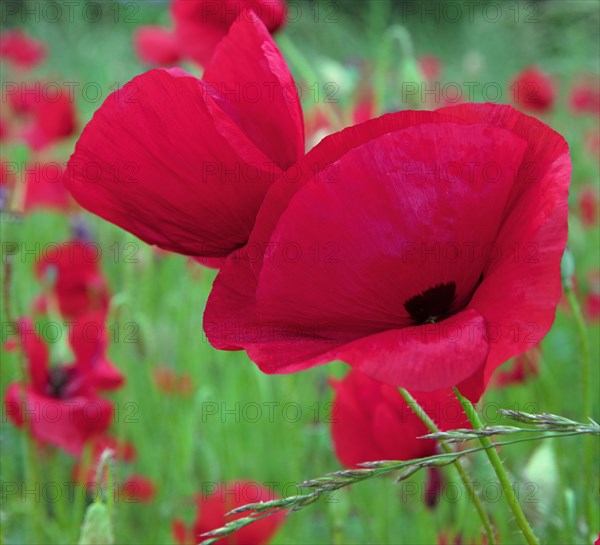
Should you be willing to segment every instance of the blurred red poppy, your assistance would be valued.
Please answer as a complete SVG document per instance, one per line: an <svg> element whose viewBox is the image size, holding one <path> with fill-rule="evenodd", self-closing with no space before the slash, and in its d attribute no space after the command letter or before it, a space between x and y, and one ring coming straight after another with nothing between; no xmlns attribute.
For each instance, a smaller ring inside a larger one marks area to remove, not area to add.
<svg viewBox="0 0 600 545"><path fill-rule="evenodd" d="M249 481L233 481L218 485L210 485L207 493L196 496L197 514L195 521L190 528L179 518L175 519L172 524L173 537L181 545L191 545L202 541L201 535L222 526L227 522L247 516L243 514L226 517L226 513L245 504L277 499L273 492L260 484ZM222 539L218 543L225 545L266 545L285 521L285 512L279 512L253 523Z"/></svg>
<svg viewBox="0 0 600 545"><path fill-rule="evenodd" d="M265 373L295 372L338 359L383 382L417 391L435 391L460 384L462 390L476 396L498 366L540 341L552 324L561 294L560 264L567 237L567 194L571 168L566 141L550 128L506 105L467 104L429 112L401 112L385 116L325 138L294 169L300 173L293 185L282 177L268 193L247 246L230 256L214 282L204 316L204 329L211 344L222 350L244 349Z"/></svg>
<svg viewBox="0 0 600 545"><path fill-rule="evenodd" d="M38 257L36 261L36 277L45 285L50 287L52 295L56 299L60 313L63 318L77 319L87 314L97 312L106 317L110 296L108 285L100 267L102 251L96 243L89 243L78 240L73 240L64 243L48 245ZM44 293L37 298L34 307L38 312L46 312L48 305L48 294Z"/></svg>
<svg viewBox="0 0 600 545"><path fill-rule="evenodd" d="M172 0L171 11L175 26L175 31L183 55L204 66L210 61L215 50L220 41L225 37L229 29L237 18L246 19L252 19L250 9L260 18L269 32L273 32L279 29L283 24L285 19L286 7L284 0Z"/></svg>
<svg viewBox="0 0 600 545"><path fill-rule="evenodd" d="M137 502L146 503L152 501L156 494L156 487L152 480L145 476L138 474L131 474L121 483L119 489L124 501L131 502Z"/></svg>
<svg viewBox="0 0 600 545"><path fill-rule="evenodd" d="M98 389L111 391L120 388L125 382L124 376L108 358L106 354L109 338L105 323L105 316L103 312L98 312L81 315L72 324L69 331L69 339L80 373L85 374Z"/></svg>
<svg viewBox="0 0 600 545"><path fill-rule="evenodd" d="M419 69L427 81L432 82L436 82L441 80L442 70L443 66L441 60L437 57L433 55L422 55L418 60Z"/></svg>
<svg viewBox="0 0 600 545"><path fill-rule="evenodd" d="M596 78L589 77L581 80L572 87L569 96L569 103L573 112L581 114L588 114L600 115L600 81Z"/></svg>
<svg viewBox="0 0 600 545"><path fill-rule="evenodd" d="M581 189L579 196L579 209L581 221L585 227L591 227L597 224L598 220L599 200L598 190L594 187L589 185Z"/></svg>
<svg viewBox="0 0 600 545"><path fill-rule="evenodd" d="M587 275L587 280L588 290L585 298L584 309L585 317L591 322L597 322L600 318L600 271L594 270L596 271L590 271Z"/></svg>
<svg viewBox="0 0 600 545"><path fill-rule="evenodd" d="M19 122L18 132L23 140L35 150L41 150L63 139L73 136L77 130L76 110L71 96L54 82L49 86L48 82L36 81L34 82L24 82L13 88L7 94L6 99L11 106Z"/></svg>
<svg viewBox="0 0 600 545"><path fill-rule="evenodd" d="M535 346L526 352L517 356L509 369L500 369L494 375L494 383L499 387L504 387L510 385L524 383L527 379L538 375L539 371L539 361L542 351L541 346Z"/></svg>
<svg viewBox="0 0 600 545"><path fill-rule="evenodd" d="M17 29L5 31L0 34L0 58L5 59L9 64L22 69L31 69L35 67L45 60L47 53L47 47L41 42L32 38L22 31Z"/></svg>
<svg viewBox="0 0 600 545"><path fill-rule="evenodd" d="M412 411L395 387L379 382L355 370L351 370L341 381L331 380L335 393L332 414L331 434L336 454L341 463L348 468L354 468L363 462L379 460L406 460L430 456L437 452L436 441L418 438L430 433L417 414ZM443 431L451 429L470 427L469 422L452 390L448 390L414 394L415 399Z"/></svg>
<svg viewBox="0 0 600 545"><path fill-rule="evenodd" d="M26 385L16 382L9 385L6 391L4 399L6 414L17 427L27 426L27 430L42 443L48 443L58 447L75 456L80 454L85 443L93 437L104 432L110 426L113 409L112 402L96 396L96 386L87 374L82 372L78 363L65 365L50 366L48 347L37 333L31 320L22 318L19 322L19 338L27 360L30 382Z"/></svg>
<svg viewBox="0 0 600 545"><path fill-rule="evenodd" d="M588 130L584 134L584 149L594 158L600 163L600 132L597 128L593 128Z"/></svg>
<svg viewBox="0 0 600 545"><path fill-rule="evenodd" d="M359 89L352 113L352 118L353 124L357 124L365 122L376 117L376 108L374 92L370 87L366 86Z"/></svg>
<svg viewBox="0 0 600 545"><path fill-rule="evenodd" d="M133 233L147 242L167 250L203 258L222 258L246 243L264 196L276 177L304 154L302 111L294 83L284 60L263 24L255 17L240 18L219 46L201 81L180 69L154 70L137 77L117 93L108 98L85 129L68 164L65 180L67 187L82 206ZM95 164L93 180L83 166Z"/></svg>
<svg viewBox="0 0 600 545"><path fill-rule="evenodd" d="M136 29L134 36L134 44L137 55L141 62L158 66L169 66L178 63L181 58L177 38L173 32L165 28L158 26L143 26Z"/></svg>
<svg viewBox="0 0 600 545"><path fill-rule="evenodd" d="M26 183L24 208L25 212L31 212L35 210L52 210L62 212L68 212L72 210L75 204L65 187L62 181L62 168L58 163L54 162L48 163L38 163L30 164L25 167L25 181Z"/></svg>
<svg viewBox="0 0 600 545"><path fill-rule="evenodd" d="M537 67L533 66L525 69L518 74L509 86L509 90L512 101L516 106L523 110L541 114L549 112L553 108L556 97L556 92L555 85L549 75Z"/></svg>

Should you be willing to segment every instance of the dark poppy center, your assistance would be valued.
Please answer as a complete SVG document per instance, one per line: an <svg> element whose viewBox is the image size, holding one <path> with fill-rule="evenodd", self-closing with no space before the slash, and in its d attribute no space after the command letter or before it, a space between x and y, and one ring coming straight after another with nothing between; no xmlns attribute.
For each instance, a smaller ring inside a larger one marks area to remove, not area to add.
<svg viewBox="0 0 600 545"><path fill-rule="evenodd" d="M448 316L456 295L456 286L455 282L448 282L439 284L419 294L412 297L404 302L404 307L416 324L434 323Z"/></svg>
<svg viewBox="0 0 600 545"><path fill-rule="evenodd" d="M64 390L71 377L71 374L68 369L63 366L56 366L49 369L48 391L49 395L56 398L61 398Z"/></svg>

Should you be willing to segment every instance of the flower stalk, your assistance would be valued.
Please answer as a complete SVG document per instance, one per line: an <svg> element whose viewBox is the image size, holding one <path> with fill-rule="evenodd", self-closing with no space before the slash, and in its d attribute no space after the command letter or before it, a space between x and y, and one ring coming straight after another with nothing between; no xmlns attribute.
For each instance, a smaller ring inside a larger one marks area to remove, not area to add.
<svg viewBox="0 0 600 545"><path fill-rule="evenodd" d="M487 539L487 544L492 545L496 544L493 531L489 517L481 500L470 484L468 475L460 460L456 459L453 463L467 491L469 498L473 503L475 507L483 525ZM413 411L421 420L432 434L439 434L441 432L435 423L406 389L400 387L399 391L403 398ZM437 440L444 453L449 454L455 452L444 439L438 438Z"/></svg>
<svg viewBox="0 0 600 545"><path fill-rule="evenodd" d="M587 334L585 321L581 309L574 292L571 277L563 279L564 292L571 309L580 345L581 355L581 380L583 412L584 418L591 418L592 409L591 376L591 356L589 339ZM584 467L583 475L585 479L590 478L593 473L593 453L588 442L584 451L583 463ZM587 521L593 521L593 508L591 499L589 494L586 494L584 502Z"/></svg>
<svg viewBox="0 0 600 545"><path fill-rule="evenodd" d="M487 435L479 435L479 443L484 447L489 460L498 478L498 480L512 512L526 540L529 545L539 545L539 541L532 529L523 512L512 487L507 473L498 454L493 445L490 439ZM482 429L484 426L470 401L461 394L455 386L454 391L466 414L474 429Z"/></svg>

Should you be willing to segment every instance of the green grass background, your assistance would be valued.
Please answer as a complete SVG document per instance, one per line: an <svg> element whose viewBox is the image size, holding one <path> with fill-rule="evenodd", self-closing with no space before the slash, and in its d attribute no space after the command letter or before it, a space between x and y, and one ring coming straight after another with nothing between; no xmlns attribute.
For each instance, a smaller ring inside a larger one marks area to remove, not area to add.
<svg viewBox="0 0 600 545"><path fill-rule="evenodd" d="M293 484L340 468L329 439L328 406L332 396L327 377L343 375L347 367L338 362L293 375L262 375L243 353L216 352L202 334L202 312L215 272L205 269L193 276L183 256L158 255L134 237L95 217L87 216L94 236L107 256L102 265L118 304L111 318L122 326L132 321L139 325L139 343L113 342L109 354L127 377L127 385L111 397L122 408L112 433L132 441L139 452L134 471L147 475L157 483L158 495L151 504L116 503L115 532L118 543L143 544L173 543L169 523L176 515L191 522L194 512L190 499L206 483L240 478L279 483L276 492L296 493ZM463 57L475 51L484 59L479 81L505 84L521 67L536 62L555 76L560 89L559 108L547 121L569 140L574 164L570 240L580 286L585 290L587 271L600 268L598 230L584 230L574 210L579 187L598 183L598 163L582 150L584 130L598 127L597 119L575 117L564 107L566 92L576 74L599 73L599 4L591 0L538 2L536 23L515 22L508 2L498 2L506 14L496 23L485 22L476 6L474 22L436 22L434 16L405 18L401 2L337 2L336 22L323 21L331 2L300 2L304 16L284 31L324 79L332 73L330 59L346 67L351 58L378 59L383 32L391 24L404 24L410 31L417 54L432 53L443 59L445 81L464 81ZM456 502L444 501L432 512L416 499L402 502L400 486L388 478L360 484L336 494L332 499L291 515L273 542L301 544L354 543L435 544L439 531L461 531L467 543L478 536L479 521L465 497ZM97 82L106 95L114 82L122 84L144 70L132 52L131 33L138 24L170 24L165 2L137 2L136 24L112 20L115 4L101 3L107 14L100 22L88 23L79 14L73 22L49 23L8 17L2 24L24 28L50 46L50 60L34 74L55 81ZM590 493L596 509L590 532L600 529L598 506L598 443L594 442L595 475L583 475L581 465L584 438L553 440L543 468L535 476L541 486L533 522L544 544L589 543L583 527L583 497ZM530 401L541 411L582 419L580 351L572 318L559 309L555 326L543 342L544 358L539 377L523 385L486 392L485 401L504 407L524 409ZM83 513L83 502L50 504L12 495L1 499L0 518L4 542L14 544L37 543L68 544L76 542ZM21 220L2 214L2 242L24 243L28 248L69 239L68 220L53 213L36 213ZM26 453L22 434L3 419L0 434L2 454L1 475L3 484L23 481ZM290 423L278 409L270 422L265 407L259 422L245 421L227 413L205 418L202 411L214 402L231 409L255 402L296 403L303 417ZM12 301L16 314L24 314L41 288L32 275L34 256L18 255L14 265ZM190 397L168 396L158 390L152 379L153 366L166 364L191 375L195 389ZM60 452L39 460L41 482L70 482L73 459ZM540 443L528 443L503 449L502 457L515 479L534 480L523 475L529 458ZM503 544L523 542L502 498L489 505ZM599 335L597 325L589 327L593 355L594 415L598 419L598 377ZM1 390L18 377L16 354L2 353ZM137 243L139 263L115 262L110 246ZM469 467L474 479L483 483L494 480L481 457L474 457ZM77 96L82 125L100 104ZM3 160L20 161L27 155L22 147L4 146ZM53 148L51 158L66 161L74 141ZM127 402L136 403L135 422L125 421ZM42 532L34 533L31 522L41 516ZM344 87L341 97L345 105L352 96ZM421 483L422 476L415 476L411 482Z"/></svg>

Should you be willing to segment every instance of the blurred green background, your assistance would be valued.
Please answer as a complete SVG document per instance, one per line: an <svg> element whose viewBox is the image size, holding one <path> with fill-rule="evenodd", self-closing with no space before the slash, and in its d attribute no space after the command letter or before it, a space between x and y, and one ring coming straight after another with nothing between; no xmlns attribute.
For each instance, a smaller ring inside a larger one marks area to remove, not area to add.
<svg viewBox="0 0 600 545"><path fill-rule="evenodd" d="M183 256L158 254L132 236L95 217L85 215L96 241L107 252L103 266L114 294L113 322L139 324L139 343L114 342L109 356L127 376L127 385L112 396L121 408L134 401L139 409L127 419L123 409L112 432L135 443L138 453L135 471L147 475L157 483L158 495L151 504L119 503L116 507L115 531L118 543L143 544L172 543L170 521L177 516L191 522L195 510L190 498L207 483L240 478L275 484L277 494L296 494L294 484L339 468L329 437L330 375L342 376L347 368L339 362L294 375L262 375L243 353L216 352L202 334L202 312L215 272L188 264ZM323 80L340 84L340 105L351 108L357 83L363 78L356 67L365 59L377 64L388 27L401 24L411 33L415 55L432 54L442 59L444 82L496 82L503 88L522 67L536 63L554 76L559 90L558 108L546 121L566 137L571 147L574 166L571 199L570 246L574 254L579 285L585 290L587 273L600 269L598 228L584 230L575 210L578 190L588 183L598 187L598 161L584 151L584 133L598 128L598 118L575 118L566 107L566 94L577 75L600 74L600 3L593 0L522 2L388 2L384 1L292 2L303 14L282 30ZM464 543L479 542L479 522L464 495L456 501L443 501L431 512L416 498L403 498L406 487L383 478L336 493L332 500L291 515L273 542L301 544L353 543L436 544L440 533L462 532ZM115 83L122 85L143 70L132 49L132 31L141 24L171 25L166 1L100 2L103 16L93 23L83 16L86 2L74 2L74 19L63 17L55 23L25 15L25 9L43 12L49 2L3 2L2 28L19 27L49 45L49 60L30 76L54 81L96 83L105 98ZM539 443L528 443L504 449L501 454L514 478L542 483L536 503L527 506L544 544L586 543L582 497L590 493L598 506L598 475L583 475L580 466L583 438L566 438L550 443L542 476L526 464ZM486 392L485 401L509 408L532 408L582 420L578 342L572 319L560 308L555 326L543 342L544 359L539 376L522 385ZM83 500L73 504L24 501L18 494L2 498L0 518L4 543L76 543L83 514ZM31 247L70 239L69 220L56 214L39 212L21 219L2 214L2 241L19 242ZM2 453L1 478L5 484L24 480L25 445L22 434L3 419L0 435ZM41 286L33 279L33 256L16 256L12 291L15 314L25 314ZM165 364L191 376L194 391L188 396L168 396L158 390L151 369ZM45 482L70 482L73 459L60 452L39 461ZM490 508L503 544L522 542L501 498ZM294 403L301 416L276 409L272 419L265 408L258 422L244 417L243 408L254 402ZM93 95L75 94L82 126L102 102ZM135 263L115 262L108 249L113 244L136 243ZM2 392L18 375L15 354L2 353ZM475 480L483 483L494 480L482 458L474 457L468 467ZM599 336L597 324L589 326L594 366L594 386L598 386ZM3 145L2 158L19 163L28 156L23 146ZM66 161L74 146L74 140L52 148L52 160ZM401 51L391 48L390 65L399 85ZM31 521L37 516L43 521L41 534L33 534ZM600 517L597 511L589 526L600 530ZM393 86L386 90L390 103L397 104ZM424 476L417 475L411 481L420 485ZM207 414L217 403L217 415ZM291 71L302 77L292 62Z"/></svg>

